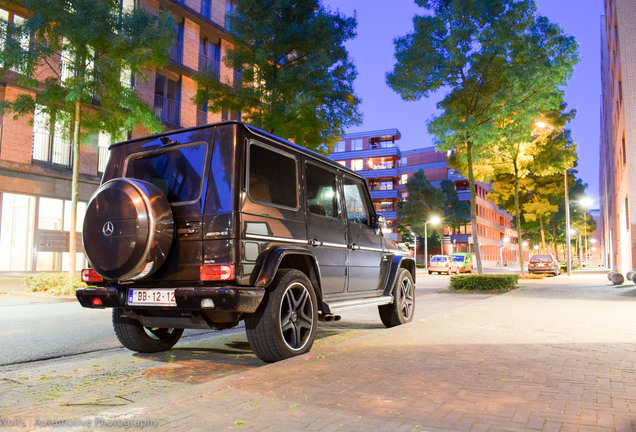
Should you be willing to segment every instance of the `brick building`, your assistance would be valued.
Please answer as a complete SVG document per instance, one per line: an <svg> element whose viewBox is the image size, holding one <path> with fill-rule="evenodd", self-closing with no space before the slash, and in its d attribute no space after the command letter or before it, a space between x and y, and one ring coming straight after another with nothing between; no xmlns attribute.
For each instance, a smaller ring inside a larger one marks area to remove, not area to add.
<svg viewBox="0 0 636 432"><path fill-rule="evenodd" d="M604 264L610 268L625 273L636 267L636 201L636 63L636 3L632 0L605 0L605 14L601 20L601 69L602 91L600 151L600 222L598 226Z"/></svg>
<svg viewBox="0 0 636 432"><path fill-rule="evenodd" d="M385 236L393 241L399 241L399 235L397 231L397 217L398 203L403 199L407 199L406 184L416 171L424 170L426 177L433 186L438 187L442 180L448 179L454 182L461 201L470 202L470 195L467 180L448 168L445 153L437 152L434 147L427 147L410 150L401 150L398 141L402 138L400 133L396 128L350 134L345 136L336 144L330 158L358 172L367 179L376 211L384 215L387 221ZM477 182L477 220L482 258L485 265L499 265L500 251L504 262L511 265L518 263L517 231L512 228L512 216L495 205L486 195L492 190L490 184ZM459 252L474 252L472 237L472 225L468 223L452 233L447 226L443 230L442 246L444 253Z"/></svg>
<svg viewBox="0 0 636 432"><path fill-rule="evenodd" d="M16 120L11 113L0 118L0 272L59 271L68 267L68 244L70 220L71 173L71 143L56 131L50 135L49 120L37 107L33 114ZM170 50L171 63L161 70L147 70L148 81L131 79L131 85L163 121L168 129L193 126L228 119L238 119L239 113L210 114L205 106L196 106L192 101L198 87L192 77L195 71L208 69L229 85L239 82L241 75L226 67L221 60L229 46L226 35L226 11L233 11L234 1L227 0L122 0L122 7L141 7L151 10L166 9L172 13L176 21L174 47ZM78 217L78 230L81 230L86 203L99 184L101 174L108 157L109 137L100 134L91 138L81 147ZM19 95L31 91L16 84L17 73L9 71L0 80L0 100L13 100ZM28 12L19 8L13 10L4 5L0 10L0 20L20 24ZM64 60L50 66L58 73L64 73ZM38 72L39 79L53 74L43 66ZM140 128L132 133L132 137L146 135L145 131ZM78 268L84 265L83 253L78 253ZM80 243L77 251L82 251Z"/></svg>

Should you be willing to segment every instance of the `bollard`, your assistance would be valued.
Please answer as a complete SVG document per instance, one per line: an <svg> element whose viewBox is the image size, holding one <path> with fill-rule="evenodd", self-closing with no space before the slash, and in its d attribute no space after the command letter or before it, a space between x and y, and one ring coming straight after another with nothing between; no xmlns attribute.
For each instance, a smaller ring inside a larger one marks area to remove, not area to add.
<svg viewBox="0 0 636 432"><path fill-rule="evenodd" d="M634 281L633 280L634 275L636 275L636 272L632 271L629 271L626 275L626 279L630 281Z"/></svg>
<svg viewBox="0 0 636 432"><path fill-rule="evenodd" d="M620 285L624 283L624 278L622 274L617 272L612 272L610 275L610 279L613 284L616 285Z"/></svg>

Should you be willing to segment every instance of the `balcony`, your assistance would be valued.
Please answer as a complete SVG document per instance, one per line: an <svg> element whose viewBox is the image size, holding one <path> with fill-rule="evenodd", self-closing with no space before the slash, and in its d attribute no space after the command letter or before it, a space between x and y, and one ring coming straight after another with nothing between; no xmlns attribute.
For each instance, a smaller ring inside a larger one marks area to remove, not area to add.
<svg viewBox="0 0 636 432"><path fill-rule="evenodd" d="M205 73L216 78L217 80L220 79L220 62L216 61L202 54L199 54L199 61L198 68L199 72Z"/></svg>
<svg viewBox="0 0 636 432"><path fill-rule="evenodd" d="M367 170L358 171L358 173L367 179L372 178L384 178L399 177L400 175L397 168L387 168L389 169Z"/></svg>
<svg viewBox="0 0 636 432"><path fill-rule="evenodd" d="M385 190L379 189L375 190L373 188L370 192L371 194L371 198L375 200L376 199L399 199L400 195L397 189L391 189Z"/></svg>
<svg viewBox="0 0 636 432"><path fill-rule="evenodd" d="M154 105L155 113L162 121L176 125L180 125L180 102L176 101L163 97L159 95L155 95Z"/></svg>
<svg viewBox="0 0 636 432"><path fill-rule="evenodd" d="M99 146L98 149L98 170L99 174L104 172L110 155L110 151L108 147Z"/></svg>
<svg viewBox="0 0 636 432"><path fill-rule="evenodd" d="M32 158L33 162L49 165L67 168L71 168L72 164L72 147L71 143L64 141L61 137L41 132L35 132L33 139L33 149Z"/></svg>
<svg viewBox="0 0 636 432"><path fill-rule="evenodd" d="M397 211L377 211L377 213L382 215L384 216L386 220L397 220Z"/></svg>
<svg viewBox="0 0 636 432"><path fill-rule="evenodd" d="M170 57L172 61L177 63L179 64L183 64L183 43L179 42L180 41L175 41L173 47L169 48Z"/></svg>
<svg viewBox="0 0 636 432"><path fill-rule="evenodd" d="M397 159L401 158L401 152L399 147L390 147L386 148L364 149L353 151L339 152L328 155L329 158L335 160L351 159L362 158L385 157L393 156L397 157Z"/></svg>

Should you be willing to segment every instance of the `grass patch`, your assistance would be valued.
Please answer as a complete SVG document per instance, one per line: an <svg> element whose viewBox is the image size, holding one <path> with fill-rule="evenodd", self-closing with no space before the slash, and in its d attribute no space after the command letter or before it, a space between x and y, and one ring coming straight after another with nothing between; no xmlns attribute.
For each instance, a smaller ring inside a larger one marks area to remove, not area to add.
<svg viewBox="0 0 636 432"><path fill-rule="evenodd" d="M483 275L471 274L469 275L452 276L450 279L449 289L455 291L506 291L516 288L519 274L491 274Z"/></svg>
<svg viewBox="0 0 636 432"><path fill-rule="evenodd" d="M28 292L39 292L54 295L74 295L77 289L86 287L86 284L81 281L79 274L72 278L69 277L68 273L42 273L38 274L30 275L23 280Z"/></svg>

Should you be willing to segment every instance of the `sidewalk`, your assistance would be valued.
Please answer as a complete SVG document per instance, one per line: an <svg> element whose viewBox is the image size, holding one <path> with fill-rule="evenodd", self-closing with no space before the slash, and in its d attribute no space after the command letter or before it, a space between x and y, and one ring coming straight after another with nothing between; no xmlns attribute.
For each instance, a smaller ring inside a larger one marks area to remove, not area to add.
<svg viewBox="0 0 636 432"><path fill-rule="evenodd" d="M390 329L375 328L365 333L335 331L317 342L310 354L265 366L250 354L242 334L228 335L225 351L198 345L155 355L135 355L118 349L103 358L44 365L39 369L0 372L0 412L2 418L41 419L94 422L87 427L75 422L73 430L117 430L116 425L138 428L141 421L158 421L156 430L335 431L631 431L636 428L636 285L629 283L615 288L603 274L588 274L522 281L518 290L479 301L431 319L417 314L413 323ZM63 430L58 427L36 425L29 430ZM225 376L230 365L241 372ZM112 421L95 427L97 419ZM23 426L9 430L26 430Z"/></svg>

